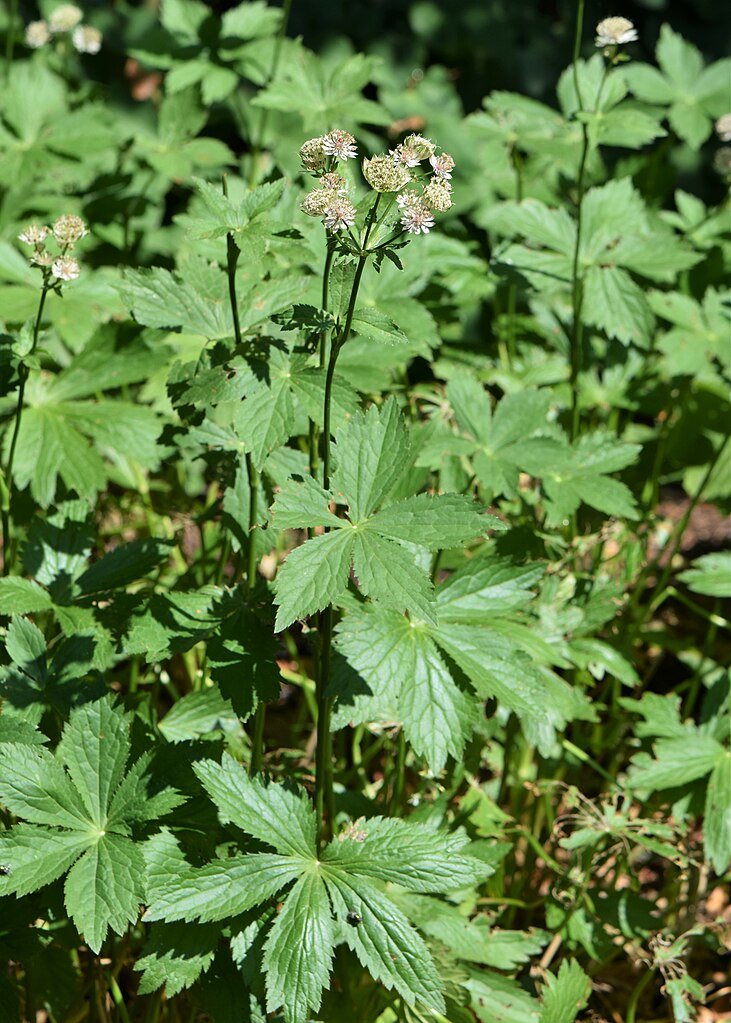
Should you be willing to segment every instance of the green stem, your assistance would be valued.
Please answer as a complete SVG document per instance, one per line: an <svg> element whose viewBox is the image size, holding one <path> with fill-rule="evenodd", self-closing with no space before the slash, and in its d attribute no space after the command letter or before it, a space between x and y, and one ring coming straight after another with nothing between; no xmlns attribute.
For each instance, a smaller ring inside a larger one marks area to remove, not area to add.
<svg viewBox="0 0 731 1023"><path fill-rule="evenodd" d="M394 776L391 797L390 813L394 816L399 814L402 806L405 788L405 773L406 743L403 728L400 728L396 744L396 753L394 765Z"/></svg>
<svg viewBox="0 0 731 1023"><path fill-rule="evenodd" d="M115 978L110 975L108 983L109 991L122 1023L130 1023L130 1018L125 1004L123 995Z"/></svg>
<svg viewBox="0 0 731 1023"><path fill-rule="evenodd" d="M249 171L248 184L251 189L256 186L258 175L258 167L269 117L269 110L265 107L262 111L255 139L252 139L251 162ZM275 42L270 70L265 83L261 88L265 88L275 79L280 61L283 44L292 7L292 0L284 0L282 18L278 34Z"/></svg>
<svg viewBox="0 0 731 1023"><path fill-rule="evenodd" d="M638 1004L641 996L643 992L653 977L654 971L648 967L633 990L629 1001L627 1005L627 1009L625 1017L625 1023L635 1023Z"/></svg>
<svg viewBox="0 0 731 1023"><path fill-rule="evenodd" d="M259 474L253 462L251 453L246 452L245 459L249 489L248 530L246 554L247 554L246 590L249 594L254 590L257 574L257 565L255 535L259 487L260 483ZM234 335L237 347L242 346L242 335L238 307L235 276L239 252L231 232L226 235L227 243L227 272L229 296L234 329ZM265 720L266 706L263 702L259 702L255 711L252 740L252 750L250 768L252 774L260 772L263 754L263 735ZM222 186L224 195L228 195L227 179L224 174Z"/></svg>
<svg viewBox="0 0 731 1023"><path fill-rule="evenodd" d="M19 369L19 384L13 428L8 458L5 471L6 492L3 496L2 507L3 559L3 575L8 575L13 561L11 549L10 518L10 503L13 491L12 471L21 423L24 401L26 383L29 375L29 370L26 364L22 363ZM48 289L48 285L44 283L41 293L36 317L34 325L32 346L29 354L34 354L37 346L42 316Z"/></svg>
<svg viewBox="0 0 731 1023"><path fill-rule="evenodd" d="M334 805L332 775L332 744L330 728L333 700L327 693L330 675L333 624L334 618L332 604L319 615L318 629L320 641L319 662L316 681L317 719L316 773L315 788L315 807L319 822L318 839L318 851L327 839L334 817ZM360 285L368 256L367 244L378 205L379 195L369 213L364 239L352 285L346 317L342 328L332 339L326 374L323 417L323 473L322 477L324 490L329 489L331 472L331 418L332 390L336 364L339 353L349 338Z"/></svg>
<svg viewBox="0 0 731 1023"><path fill-rule="evenodd" d="M335 252L335 237L328 231L327 236L327 245L322 287L322 309L327 310L329 299L329 279ZM316 423L311 419L309 433L309 450L310 474L314 479L318 479L319 469L319 431ZM323 330L318 337L319 366L321 370L325 369L327 361L327 330Z"/></svg>
<svg viewBox="0 0 731 1023"><path fill-rule="evenodd" d="M579 274L579 261L582 227L582 212L585 181L585 172L589 146L588 126L582 122L582 145L577 180L577 203L576 230L572 266L572 323L570 341L570 375L571 407L570 436L573 441L579 433L580 419L580 410L578 390L578 380L581 368L583 337L582 309L583 303L583 281ZM573 78L577 101L577 113L583 113L583 101L579 82L578 63L583 30L584 10L584 0L578 0L576 25L573 56Z"/></svg>

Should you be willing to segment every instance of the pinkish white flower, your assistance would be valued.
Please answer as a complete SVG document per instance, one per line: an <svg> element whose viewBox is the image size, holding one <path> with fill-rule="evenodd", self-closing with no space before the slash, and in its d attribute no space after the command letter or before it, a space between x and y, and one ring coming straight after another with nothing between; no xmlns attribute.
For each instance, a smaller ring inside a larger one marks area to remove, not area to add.
<svg viewBox="0 0 731 1023"><path fill-rule="evenodd" d="M399 164L407 168L417 167L423 158L420 154L417 148L406 143L402 143L393 150L388 151L396 164Z"/></svg>
<svg viewBox="0 0 731 1023"><path fill-rule="evenodd" d="M334 194L332 200L325 211L323 222L327 229L333 231L346 230L354 224L356 215L356 210L350 200L340 195Z"/></svg>
<svg viewBox="0 0 731 1023"><path fill-rule="evenodd" d="M609 17L599 22L596 27L596 34L595 45L600 48L613 47L636 41L638 37L637 33L632 22L624 17Z"/></svg>
<svg viewBox="0 0 731 1023"><path fill-rule="evenodd" d="M34 49L42 47L50 41L51 35L48 24L44 19L30 22L26 27L25 32L25 41L27 46Z"/></svg>
<svg viewBox="0 0 731 1023"><path fill-rule="evenodd" d="M52 263L51 272L54 277L62 281L75 281L80 275L80 266L77 260L70 257L60 257Z"/></svg>
<svg viewBox="0 0 731 1023"><path fill-rule="evenodd" d="M44 268L50 267L54 261L54 258L52 254L45 250L37 249L30 258L30 262L34 265Z"/></svg>
<svg viewBox="0 0 731 1023"><path fill-rule="evenodd" d="M324 138L321 136L307 140L300 148L299 153L302 164L305 169L311 171L315 171L323 169L326 162L326 158L323 146Z"/></svg>
<svg viewBox="0 0 731 1023"><path fill-rule="evenodd" d="M431 156L429 161L433 169L435 175L442 178L450 179L455 165L453 157L445 152Z"/></svg>
<svg viewBox="0 0 731 1023"><path fill-rule="evenodd" d="M83 14L80 8L72 4L62 4L54 9L50 14L48 24L51 33L60 33L70 31L81 22Z"/></svg>
<svg viewBox="0 0 731 1023"><path fill-rule="evenodd" d="M42 246L49 233L49 227L35 224L31 224L17 237L25 243L36 246Z"/></svg>
<svg viewBox="0 0 731 1023"><path fill-rule="evenodd" d="M414 234L427 234L435 224L434 216L428 206L419 198L416 202L411 202L402 208L401 225L406 232Z"/></svg>
<svg viewBox="0 0 731 1023"><path fill-rule="evenodd" d="M341 160L345 160L357 157L357 152L356 141L353 135L341 129L334 129L325 135L322 139L322 148L325 154L329 156L333 156Z"/></svg>
<svg viewBox="0 0 731 1023"><path fill-rule="evenodd" d="M95 55L100 51L102 42L102 33L97 29L91 26L81 25L75 28L72 34L72 42L75 49L80 53Z"/></svg>
<svg viewBox="0 0 731 1023"><path fill-rule="evenodd" d="M88 234L84 221L79 216L69 214L61 216L57 219L53 226L53 235L59 245L65 248L71 246Z"/></svg>

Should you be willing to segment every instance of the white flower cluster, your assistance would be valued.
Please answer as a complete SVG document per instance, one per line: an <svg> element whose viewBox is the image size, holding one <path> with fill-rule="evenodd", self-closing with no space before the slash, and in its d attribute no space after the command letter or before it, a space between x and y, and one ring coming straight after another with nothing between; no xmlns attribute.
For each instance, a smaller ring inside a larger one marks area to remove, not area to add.
<svg viewBox="0 0 731 1023"><path fill-rule="evenodd" d="M434 143L420 135L410 135L389 154L396 166L409 168L411 181L422 185L421 191L411 188L401 192L396 200L401 212L400 224L405 233L426 234L435 226L434 213L445 212L452 207L452 194L451 177L455 165L452 156L445 152L438 153ZM427 160L432 172L426 181L414 170Z"/></svg>
<svg viewBox="0 0 731 1023"><path fill-rule="evenodd" d="M427 233L434 225L434 212L445 212L452 206L450 179L455 162L447 152L438 153L434 143L420 135L412 134L387 154L381 154L363 160L362 168L365 179L373 190L379 193L398 193L396 199L400 212L402 230L413 234ZM340 129L335 129L327 134L306 141L299 150L302 167L319 177L319 186L308 193L300 206L304 213L321 219L329 231L346 231L355 224L356 210L348 196L344 177L334 171L338 160L346 161L358 157L354 136ZM428 162L431 171L425 181L423 162ZM420 192L406 187L414 184L421 185Z"/></svg>
<svg viewBox="0 0 731 1023"><path fill-rule="evenodd" d="M96 54L101 50L102 33L94 27L82 24L83 11L73 4L61 4L52 11L48 19L30 22L26 27L25 38L26 45L33 49L37 49L49 43L54 37L70 33L72 45L79 53Z"/></svg>
<svg viewBox="0 0 731 1023"><path fill-rule="evenodd" d="M44 274L44 280L47 284L72 281L79 278L81 270L78 261L69 254L77 242L88 234L86 226L81 218L72 214L65 214L58 218L51 228L44 225L30 224L18 236L19 240L33 247L33 252L30 258L31 263L41 268ZM47 242L52 239L60 251L54 254L47 249Z"/></svg>
<svg viewBox="0 0 731 1023"><path fill-rule="evenodd" d="M597 24L595 45L601 49L613 48L638 40L637 31L631 21L623 17L614 16L604 19Z"/></svg>

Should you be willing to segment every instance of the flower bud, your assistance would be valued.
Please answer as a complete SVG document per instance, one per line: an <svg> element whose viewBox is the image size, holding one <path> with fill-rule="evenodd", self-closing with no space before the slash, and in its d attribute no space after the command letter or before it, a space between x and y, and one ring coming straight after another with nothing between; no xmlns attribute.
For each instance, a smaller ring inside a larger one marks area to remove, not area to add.
<svg viewBox="0 0 731 1023"><path fill-rule="evenodd" d="M300 148L299 152L301 163L306 170L315 171L323 169L326 162L326 158L323 146L323 137L316 137L305 142Z"/></svg>
<svg viewBox="0 0 731 1023"><path fill-rule="evenodd" d="M53 234L55 239L59 245L65 248L73 245L88 233L85 225L82 219L78 216L69 214L61 216L53 225Z"/></svg>
<svg viewBox="0 0 731 1023"><path fill-rule="evenodd" d="M451 194L452 190L449 181L444 178L439 178L435 176L426 186L423 193L423 198L430 209L439 212L445 212L449 210L453 204Z"/></svg>
<svg viewBox="0 0 731 1023"><path fill-rule="evenodd" d="M403 164L396 163L391 156L381 155L363 161L363 173L366 180L375 191L382 192L398 192L411 180L408 170Z"/></svg>

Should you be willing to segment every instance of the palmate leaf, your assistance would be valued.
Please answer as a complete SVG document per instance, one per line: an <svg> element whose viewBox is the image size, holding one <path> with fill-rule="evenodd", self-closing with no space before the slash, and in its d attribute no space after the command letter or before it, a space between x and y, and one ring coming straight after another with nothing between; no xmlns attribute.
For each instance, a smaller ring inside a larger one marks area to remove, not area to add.
<svg viewBox="0 0 731 1023"><path fill-rule="evenodd" d="M414 548L435 550L461 546L492 528L504 528L502 522L486 514L465 495L420 495L399 500L376 512L402 478L410 459L409 438L395 401L391 399L380 409L373 406L365 413L358 413L338 432L335 452L337 463L330 494L311 482L288 483L272 507L273 522L299 527L323 525L334 530L308 540L289 554L274 583L278 609L276 629L282 630L296 620L338 601L347 589L351 566L363 592L385 606L434 622L431 581L415 560ZM327 506L333 496L347 504L350 521L336 518Z"/></svg>
<svg viewBox="0 0 731 1023"><path fill-rule="evenodd" d="M502 616L529 603L533 595L529 587L539 580L543 566L516 566L504 558L482 557L471 560L436 590L437 626L426 620L418 622L377 607L352 608L337 628L336 647L348 663L337 667L331 694L337 698L332 726L376 720L400 721L414 751L425 758L432 772L442 771L448 756L459 757L480 715L480 703L492 695L518 715L532 740L548 753L554 741L555 731L574 719L592 716L588 700L549 669L543 646L526 625ZM475 689L466 686L463 674Z"/></svg>
<svg viewBox="0 0 731 1023"><path fill-rule="evenodd" d="M304 131L321 130L323 125L342 124L347 127L357 123L388 124L388 115L374 102L363 97L362 90L371 79L375 68L375 59L358 53L328 69L324 61L309 50L299 46L282 65L279 76L257 95L252 102L256 106L301 115Z"/></svg>
<svg viewBox="0 0 731 1023"><path fill-rule="evenodd" d="M546 427L550 398L548 393L528 388L503 397L493 410L489 396L480 382L470 375L460 372L449 378L446 395L454 415L457 433L442 427L421 447L417 464L431 467L446 457L468 457L484 492L493 497L505 494L512 496L516 495L519 475L522 468L521 443Z"/></svg>
<svg viewBox="0 0 731 1023"><path fill-rule="evenodd" d="M125 787L124 772L129 753L129 722L108 696L73 711L55 756L37 747L7 743L0 745L0 799L8 809L28 822L18 824L2 835L3 854L11 871L0 879L0 891L24 894L53 881L66 871L65 900L67 911L93 951L98 953L110 927L120 934L137 919L139 905L144 899L145 870L140 850L131 837L133 821L146 817L139 804L149 801L141 768L131 768L133 782ZM163 812L177 803L169 794L155 806ZM147 808L149 814L159 797L154 797Z"/></svg>
<svg viewBox="0 0 731 1023"><path fill-rule="evenodd" d="M634 94L641 100L668 107L668 119L674 131L693 149L698 149L711 132L713 119L725 112L728 105L728 79L731 61L724 59L704 68L702 55L693 44L685 40L666 23L661 29L655 55L661 70L642 63L632 64L623 69L623 74Z"/></svg>
<svg viewBox="0 0 731 1023"><path fill-rule="evenodd" d="M259 852L217 859L203 867L189 866L173 834L163 830L148 841L145 851L148 898L147 920L218 922L236 916L276 896L282 907L274 915L268 907L256 922L256 934L264 934L263 956L268 1012L282 1008L287 1023L304 1023L319 1006L322 991L328 984L334 946L339 936L345 938L374 978L399 991L410 1004L442 1005L441 985L426 945L380 886L389 881L413 891L435 894L473 886L492 873L483 861L469 854L467 838L397 819L376 818L350 826L318 855L315 812L304 791L249 776L242 766L226 754L220 764L208 759L195 765L195 771L217 807L220 818L278 852ZM147 990L164 979L155 959L146 980ZM204 948L195 957L203 970L207 954ZM174 984L189 982L174 968ZM357 925L357 935L343 929ZM349 924L348 913L358 914ZM164 948L164 930L158 942Z"/></svg>

